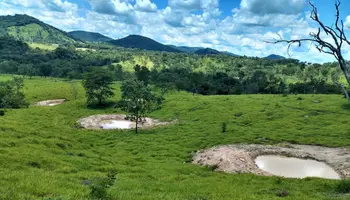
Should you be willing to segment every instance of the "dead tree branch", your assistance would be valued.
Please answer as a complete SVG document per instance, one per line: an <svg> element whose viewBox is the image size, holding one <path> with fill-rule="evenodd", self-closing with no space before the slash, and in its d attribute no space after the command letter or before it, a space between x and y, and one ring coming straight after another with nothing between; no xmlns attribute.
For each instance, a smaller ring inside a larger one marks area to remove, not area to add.
<svg viewBox="0 0 350 200"><path fill-rule="evenodd" d="M331 55L337 60L341 69L344 74L349 85L350 85L350 67L343 56L342 51L343 45L346 44L350 45L350 41L347 37L344 30L344 22L340 18L340 12L341 0L335 0L335 8L336 10L334 27L325 25L320 19L317 7L310 0L309 3L312 8L310 17L313 21L317 23L319 27L317 33L313 32L309 33L310 38L287 40L283 39L280 35L280 39L273 41L267 41L267 43L277 44L280 43L288 43L288 48L287 50L289 56L290 47L294 44L296 44L300 47L303 42L310 42L315 45L316 49L320 52ZM331 37L333 41L333 43L328 42L322 37L322 33L324 36L324 34ZM342 88L348 100L350 101L350 97L347 94L346 88L343 85Z"/></svg>

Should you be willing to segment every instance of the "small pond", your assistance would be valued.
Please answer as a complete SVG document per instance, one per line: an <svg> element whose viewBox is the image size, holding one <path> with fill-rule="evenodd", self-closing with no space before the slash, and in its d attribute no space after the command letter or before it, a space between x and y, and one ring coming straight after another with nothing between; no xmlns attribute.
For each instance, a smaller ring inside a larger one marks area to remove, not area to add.
<svg viewBox="0 0 350 200"><path fill-rule="evenodd" d="M316 177L330 179L340 179L340 177L331 167L324 163L313 160L307 160L280 156L270 155L260 156L256 158L255 162L257 166L261 169L274 175L281 176L289 178L295 178Z"/></svg>
<svg viewBox="0 0 350 200"><path fill-rule="evenodd" d="M104 120L100 122L100 125L102 129L131 129L131 127L133 123L133 122L125 120Z"/></svg>

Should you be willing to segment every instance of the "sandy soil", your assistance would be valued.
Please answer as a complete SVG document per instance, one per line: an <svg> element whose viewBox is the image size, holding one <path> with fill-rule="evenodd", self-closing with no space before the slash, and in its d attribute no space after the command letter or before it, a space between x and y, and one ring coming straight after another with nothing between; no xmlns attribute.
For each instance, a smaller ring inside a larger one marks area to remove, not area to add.
<svg viewBox="0 0 350 200"><path fill-rule="evenodd" d="M67 99L57 99L55 100L47 100L39 102L34 105L39 106L53 106L57 105L62 104L67 101L65 100Z"/></svg>
<svg viewBox="0 0 350 200"><path fill-rule="evenodd" d="M327 164L331 167L343 178L350 178L350 150L343 148L330 148L317 146L303 145L289 145L266 146L262 145L232 145L220 146L200 151L193 156L193 163L208 166L216 166L216 170L231 173L253 173L259 175L272 176L272 175L258 168L255 163L255 158L261 155L280 155L305 159L311 159L323 162Z"/></svg>
<svg viewBox="0 0 350 200"><path fill-rule="evenodd" d="M116 115L97 115L89 116L89 117L78 120L77 122L82 128L89 129L103 129L101 124L102 124L107 121L114 120L118 120L125 121L126 117L126 115L118 114ZM150 128L156 126L163 126L169 124L168 122L161 122L158 120L153 119L149 118L145 118L145 120L143 123L139 123L139 128ZM130 129L136 128L136 123L134 122L132 122Z"/></svg>

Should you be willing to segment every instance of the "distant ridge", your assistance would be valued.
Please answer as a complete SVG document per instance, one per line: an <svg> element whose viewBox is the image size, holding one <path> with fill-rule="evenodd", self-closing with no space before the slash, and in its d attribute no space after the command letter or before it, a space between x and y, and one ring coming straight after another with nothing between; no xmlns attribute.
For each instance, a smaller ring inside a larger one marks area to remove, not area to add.
<svg viewBox="0 0 350 200"><path fill-rule="evenodd" d="M193 47L183 46L167 45L168 46L176 49L183 52L190 53L194 53L199 50L201 49L205 49L201 47Z"/></svg>
<svg viewBox="0 0 350 200"><path fill-rule="evenodd" d="M216 55L221 54L223 53L214 49L208 48L204 48L206 49L201 49L195 52L195 54L202 55Z"/></svg>
<svg viewBox="0 0 350 200"><path fill-rule="evenodd" d="M99 33L83 31L73 31L68 33L72 38L79 40L87 42L107 42L113 40L113 39L103 35Z"/></svg>
<svg viewBox="0 0 350 200"><path fill-rule="evenodd" d="M273 54L270 55L264 58L266 58L267 59L274 60L287 59L284 57L279 55Z"/></svg>
<svg viewBox="0 0 350 200"><path fill-rule="evenodd" d="M174 48L160 43L156 41L146 37L138 35L130 35L126 37L121 39L108 41L110 42L109 43L114 45L126 48L134 48L148 50L155 51L174 52L182 52L179 50Z"/></svg>

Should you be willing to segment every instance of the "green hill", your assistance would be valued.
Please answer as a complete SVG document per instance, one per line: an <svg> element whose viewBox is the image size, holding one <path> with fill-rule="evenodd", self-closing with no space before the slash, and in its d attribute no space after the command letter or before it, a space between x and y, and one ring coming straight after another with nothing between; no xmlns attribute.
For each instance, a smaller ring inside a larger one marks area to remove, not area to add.
<svg viewBox="0 0 350 200"><path fill-rule="evenodd" d="M201 49L204 49L200 47L192 47L182 46L168 45L168 46L176 49L183 52L189 53L193 53Z"/></svg>
<svg viewBox="0 0 350 200"><path fill-rule="evenodd" d="M220 54L222 53L214 49L206 48L205 49L201 49L195 52L195 54L202 55L215 55Z"/></svg>
<svg viewBox="0 0 350 200"><path fill-rule="evenodd" d="M266 58L267 59L274 60L287 59L284 57L279 55L273 54L270 55L264 58Z"/></svg>
<svg viewBox="0 0 350 200"><path fill-rule="evenodd" d="M103 35L99 33L90 32L84 31L73 31L68 33L69 36L78 40L84 41L87 42L107 42L113 39Z"/></svg>
<svg viewBox="0 0 350 200"><path fill-rule="evenodd" d="M174 52L182 52L179 50L166 45L164 45L156 41L149 38L138 35L131 35L121 39L115 40L110 41L110 43L114 45L119 46L126 48L133 48L147 50L155 51Z"/></svg>
<svg viewBox="0 0 350 200"><path fill-rule="evenodd" d="M76 42L76 40L72 38L65 32L47 24L42 22L37 19L27 15L16 15L12 16L8 15L9 16L0 16L0 36L8 35L13 37L19 40L27 42L43 43L58 44L71 44Z"/></svg>

